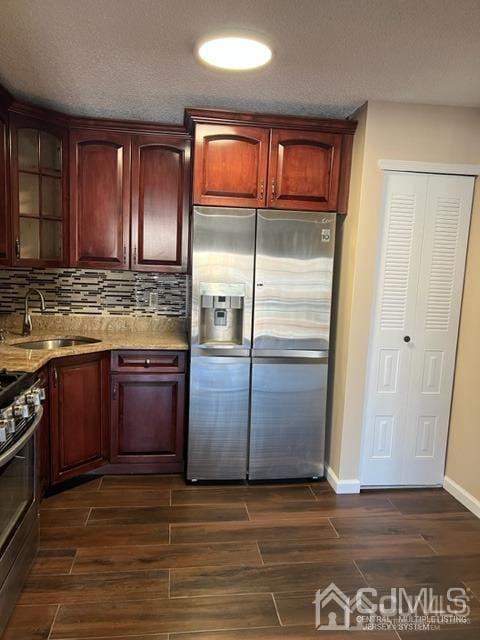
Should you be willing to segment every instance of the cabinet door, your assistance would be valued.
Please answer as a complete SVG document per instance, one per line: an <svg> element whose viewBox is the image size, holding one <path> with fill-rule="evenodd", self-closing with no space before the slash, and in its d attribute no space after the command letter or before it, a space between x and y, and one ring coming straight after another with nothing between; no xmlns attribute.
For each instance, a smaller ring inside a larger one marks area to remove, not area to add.
<svg viewBox="0 0 480 640"><path fill-rule="evenodd" d="M134 136L132 150L132 233L131 264L133 269L139 271L160 271L177 272L186 270L188 249L188 231L190 144L188 140L170 136L152 135L150 136Z"/></svg>
<svg viewBox="0 0 480 640"><path fill-rule="evenodd" d="M52 473L52 484L76 476L100 466L108 460L108 353L77 356L54 360L50 366L51 437Z"/></svg>
<svg viewBox="0 0 480 640"><path fill-rule="evenodd" d="M201 124L196 126L195 137L194 178L194 204L251 207L260 207L265 205L265 192L267 172L269 133L268 129L228 125L205 125Z"/></svg>
<svg viewBox="0 0 480 640"><path fill-rule="evenodd" d="M12 225L15 249L13 260L13 265L36 267L58 267L67 265L68 220L67 215L67 135L66 130L34 119L17 116L11 116L11 197Z"/></svg>
<svg viewBox="0 0 480 640"><path fill-rule="evenodd" d="M267 198L269 207L283 209L295 209L315 211L335 211L337 206L340 171L340 154L342 138L341 134L283 130L272 130Z"/></svg>
<svg viewBox="0 0 480 640"><path fill-rule="evenodd" d="M0 264L8 264L9 258L9 238L8 220L7 181L7 116L0 109Z"/></svg>
<svg viewBox="0 0 480 640"><path fill-rule="evenodd" d="M101 268L128 269L130 209L130 135L91 130L73 130L71 134L70 142L71 160L71 186L70 204L71 226L71 266Z"/></svg>
<svg viewBox="0 0 480 640"><path fill-rule="evenodd" d="M111 443L111 462L140 464L151 463L163 463L166 471L169 464L177 464L183 460L184 420L184 374L117 374L112 376Z"/></svg>

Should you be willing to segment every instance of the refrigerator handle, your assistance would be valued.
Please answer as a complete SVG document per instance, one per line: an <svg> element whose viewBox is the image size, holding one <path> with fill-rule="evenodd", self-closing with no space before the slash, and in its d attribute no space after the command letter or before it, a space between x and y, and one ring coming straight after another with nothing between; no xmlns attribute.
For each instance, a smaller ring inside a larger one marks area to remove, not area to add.
<svg viewBox="0 0 480 640"><path fill-rule="evenodd" d="M192 346L191 351L191 355L194 357L202 356L205 357L222 357L241 358L250 357L250 349L246 348L205 348L196 346Z"/></svg>
<svg viewBox="0 0 480 640"><path fill-rule="evenodd" d="M313 359L324 358L328 358L329 354L329 350L312 350L290 349L252 349L252 357L263 358L272 358L276 359L281 358L285 359L296 358Z"/></svg>

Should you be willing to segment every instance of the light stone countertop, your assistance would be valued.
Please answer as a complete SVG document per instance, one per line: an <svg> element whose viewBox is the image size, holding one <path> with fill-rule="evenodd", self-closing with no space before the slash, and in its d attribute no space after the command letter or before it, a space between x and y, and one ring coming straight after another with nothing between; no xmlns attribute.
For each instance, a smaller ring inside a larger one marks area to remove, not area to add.
<svg viewBox="0 0 480 640"><path fill-rule="evenodd" d="M32 314L33 331L29 337L22 337L21 332L22 315L17 314L0 317L0 327L8 330L6 342L0 343L0 369L31 372L38 370L51 360L55 358L98 352L124 349L141 350L188 350L189 346L184 319L174 317L160 316L153 318L126 316L88 316L84 315L54 316ZM64 347L50 350L40 349L23 349L13 346L18 343L46 339L70 337L76 336L95 338L102 342L72 347Z"/></svg>

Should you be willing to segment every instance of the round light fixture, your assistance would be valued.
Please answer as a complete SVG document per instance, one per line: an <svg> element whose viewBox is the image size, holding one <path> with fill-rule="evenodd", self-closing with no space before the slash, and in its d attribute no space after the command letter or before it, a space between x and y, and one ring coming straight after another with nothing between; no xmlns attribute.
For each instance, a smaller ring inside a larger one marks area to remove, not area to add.
<svg viewBox="0 0 480 640"><path fill-rule="evenodd" d="M215 37L202 41L197 47L197 53L200 59L207 64L222 69L237 71L253 69L266 65L272 59L272 50L268 45L256 38L248 36L234 35L224 35Z"/></svg>

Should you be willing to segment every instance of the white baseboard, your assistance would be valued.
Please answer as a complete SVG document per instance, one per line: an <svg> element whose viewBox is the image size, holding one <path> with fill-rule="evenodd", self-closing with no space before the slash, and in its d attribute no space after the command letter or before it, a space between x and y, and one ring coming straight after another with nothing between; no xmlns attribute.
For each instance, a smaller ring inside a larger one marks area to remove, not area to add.
<svg viewBox="0 0 480 640"><path fill-rule="evenodd" d="M326 464L326 478L328 482L333 489L337 494L356 494L360 493L360 481L357 479L352 479L340 480L333 470Z"/></svg>
<svg viewBox="0 0 480 640"><path fill-rule="evenodd" d="M459 501L463 505L480 519L480 501L468 492L457 483L447 476L445 476L443 485L444 489Z"/></svg>

